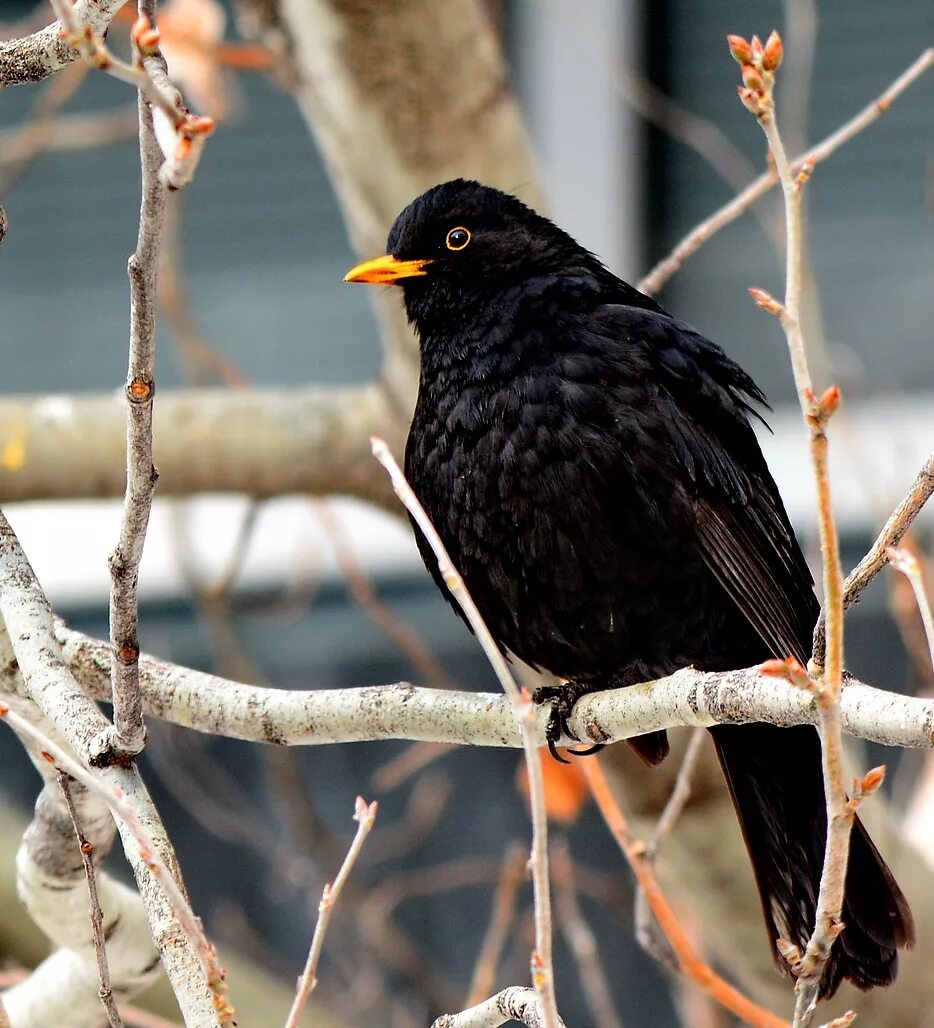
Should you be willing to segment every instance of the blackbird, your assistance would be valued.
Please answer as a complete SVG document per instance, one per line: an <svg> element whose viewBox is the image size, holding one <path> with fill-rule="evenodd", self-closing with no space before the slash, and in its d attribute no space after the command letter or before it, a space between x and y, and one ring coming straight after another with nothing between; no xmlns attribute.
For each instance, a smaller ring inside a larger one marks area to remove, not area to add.
<svg viewBox="0 0 934 1028"><path fill-rule="evenodd" d="M766 400L752 379L715 344L612 273L569 235L510 195L468 180L454 180L425 191L400 214L389 233L386 255L354 267L345 281L398 285L420 341L420 382L404 460L406 473L499 646L565 683L536 697L556 700L548 730L552 746L567 728L567 714L580 695L655 679L687 666L718 672L791 655L806 664L819 608L811 577L750 423ZM789 970L775 940L785 939L804 949L813 927L827 829L819 739L815 728L749 724L710 728L750 856L776 963ZM863 989L891 983L897 974L897 949L914 943L914 927L907 902L863 825L854 821L843 911L844 928L821 981L821 996L830 997L844 978ZM628 741L645 762L653 766L668 754L664 731ZM450 599L429 546L415 529L422 557L442 592Z"/></svg>

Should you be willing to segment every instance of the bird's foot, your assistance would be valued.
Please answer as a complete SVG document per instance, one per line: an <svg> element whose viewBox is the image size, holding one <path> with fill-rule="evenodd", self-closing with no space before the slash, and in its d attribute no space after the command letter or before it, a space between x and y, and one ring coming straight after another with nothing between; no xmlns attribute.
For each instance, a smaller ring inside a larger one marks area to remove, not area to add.
<svg viewBox="0 0 934 1028"><path fill-rule="evenodd" d="M545 732L547 744L552 757L557 761L564 764L572 763L557 752L557 745L563 736L579 742L579 738L569 725L569 719L577 700L593 691L591 687L584 683L567 682L557 686L542 686L535 691L532 699L535 704L552 703ZM597 753L604 748L604 744L594 744L584 749L566 750L570 755L579 757Z"/></svg>

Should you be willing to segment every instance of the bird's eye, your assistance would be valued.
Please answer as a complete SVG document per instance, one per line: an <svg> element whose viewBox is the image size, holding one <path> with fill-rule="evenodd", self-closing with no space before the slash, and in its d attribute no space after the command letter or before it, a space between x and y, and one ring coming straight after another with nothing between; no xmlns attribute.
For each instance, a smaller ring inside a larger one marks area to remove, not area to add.
<svg viewBox="0 0 934 1028"><path fill-rule="evenodd" d="M446 245L449 250L456 251L464 249L470 241L471 237L471 233L465 227L455 227L448 232L446 239Z"/></svg>

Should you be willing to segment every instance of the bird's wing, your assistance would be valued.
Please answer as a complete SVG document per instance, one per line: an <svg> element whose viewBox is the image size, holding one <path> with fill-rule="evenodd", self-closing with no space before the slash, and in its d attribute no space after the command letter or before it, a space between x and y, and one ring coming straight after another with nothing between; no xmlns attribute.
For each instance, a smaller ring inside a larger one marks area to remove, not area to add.
<svg viewBox="0 0 934 1028"><path fill-rule="evenodd" d="M764 397L751 378L717 346L686 325L667 316L616 305L601 308L600 318L613 324L627 354L626 358L650 389L656 417L655 432L668 447L683 485L694 499L698 545L705 563L774 655L780 658L791 655L805 663L819 606L814 595L811 576L749 421L758 416L754 404L765 404Z"/></svg>

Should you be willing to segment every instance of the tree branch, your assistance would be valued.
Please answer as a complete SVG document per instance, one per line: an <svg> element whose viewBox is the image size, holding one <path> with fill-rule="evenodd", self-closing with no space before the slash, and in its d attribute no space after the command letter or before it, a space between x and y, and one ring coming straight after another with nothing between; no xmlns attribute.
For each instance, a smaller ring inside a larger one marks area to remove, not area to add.
<svg viewBox="0 0 934 1028"><path fill-rule="evenodd" d="M401 447L406 426L381 382L360 386L239 390L209 389L160 393L154 414L155 459L160 469L159 495L183 495L201 492L234 492L263 497L286 493L351 494L397 511L399 505L371 456L369 438L376 433ZM17 440L16 459L0 460L0 494L6 503L38 499L123 496L125 481L125 406L122 396L113 393L78 397L57 396L0 400L0 440Z"/></svg>
<svg viewBox="0 0 934 1028"><path fill-rule="evenodd" d="M761 175L726 204L698 225L641 279L637 287L651 296L656 294L697 250L718 232L738 218L779 182L777 173L772 169ZM883 93L868 104L855 116L818 144L791 162L791 171L796 174L808 163L817 164L824 160L880 117L903 92L934 65L934 48L928 48Z"/></svg>
<svg viewBox="0 0 934 1028"><path fill-rule="evenodd" d="M39 81L78 59L80 55L67 41L61 38L63 30L62 22L56 21L28 37L0 42L0 87ZM73 7L75 17L79 24L86 25L97 35L103 35L118 10L123 7L127 0L75 0Z"/></svg>
<svg viewBox="0 0 934 1028"><path fill-rule="evenodd" d="M428 689L406 683L345 689L294 691L250 686L142 655L139 663L145 713L201 732L278 745L317 745L393 738L470 745L519 748L521 739L509 701L503 695ZM758 668L712 673L687 668L661 680L588 695L577 702L569 722L582 741L609 743L653 731L677 727L764 721L784 727L817 723L816 699L805 692L758 672ZM892 694L848 678L840 699L843 727L847 734L892 746L919 748L934 747L934 700ZM109 646L56 622L55 632L70 670L94 698L106 700L109 694ZM547 706L536 712L536 741L542 747L547 713ZM0 666L0 688L5 670Z"/></svg>

